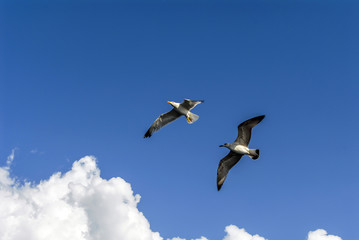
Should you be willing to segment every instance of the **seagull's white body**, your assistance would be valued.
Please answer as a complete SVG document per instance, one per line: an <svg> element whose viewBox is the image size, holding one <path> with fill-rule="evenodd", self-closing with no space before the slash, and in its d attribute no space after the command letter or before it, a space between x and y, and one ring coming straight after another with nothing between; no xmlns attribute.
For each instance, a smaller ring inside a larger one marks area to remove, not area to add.
<svg viewBox="0 0 359 240"><path fill-rule="evenodd" d="M196 105L199 103L204 102L202 101L194 101L197 103L195 103L192 108L190 105L189 109L187 105L187 109L183 104L171 101L168 101L173 107L174 110L180 114L185 116L187 120L188 123L191 124L197 120L198 120L199 116L189 111ZM186 102L186 99L185 100Z"/></svg>
<svg viewBox="0 0 359 240"><path fill-rule="evenodd" d="M189 110L181 106L180 103L173 102L169 102L174 108L177 112L186 116L188 116L190 112Z"/></svg>
<svg viewBox="0 0 359 240"><path fill-rule="evenodd" d="M232 143L227 146L227 148L228 148L232 151L239 154L248 155L249 153L249 148L245 146L235 143Z"/></svg>

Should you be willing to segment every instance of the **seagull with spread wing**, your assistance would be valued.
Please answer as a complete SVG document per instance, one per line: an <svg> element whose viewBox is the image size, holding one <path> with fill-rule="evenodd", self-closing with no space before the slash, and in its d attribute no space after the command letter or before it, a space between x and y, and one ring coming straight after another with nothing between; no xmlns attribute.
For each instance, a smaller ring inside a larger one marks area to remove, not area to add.
<svg viewBox="0 0 359 240"><path fill-rule="evenodd" d="M227 147L230 151L220 162L218 167L217 174L217 188L219 192L225 180L230 169L240 160L243 155L247 155L254 160L259 159L259 149L248 149L248 145L251 138L252 128L262 121L266 115L262 115L250 119L242 123L238 127L238 136L233 143L226 143L223 145L218 146L221 147Z"/></svg>
<svg viewBox="0 0 359 240"><path fill-rule="evenodd" d="M191 124L198 120L199 116L189 111L192 109L197 105L205 101L201 100L195 101L197 100L183 99L185 100L181 103L177 103L172 101L168 101L173 107L174 108L170 111L159 116L145 134L144 138L151 137L153 133L157 131L164 126L177 119L183 115L186 117L188 123Z"/></svg>

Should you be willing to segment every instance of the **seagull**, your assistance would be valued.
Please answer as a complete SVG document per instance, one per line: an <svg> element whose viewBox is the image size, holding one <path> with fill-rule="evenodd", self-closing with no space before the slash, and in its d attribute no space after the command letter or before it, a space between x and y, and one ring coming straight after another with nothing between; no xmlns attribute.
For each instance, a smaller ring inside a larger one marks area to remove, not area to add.
<svg viewBox="0 0 359 240"><path fill-rule="evenodd" d="M184 115L186 118L188 123L191 124L198 120L199 116L195 114L190 112L190 110L194 108L197 105L205 101L201 100L197 100L183 99L185 100L181 103L174 102L172 101L168 101L168 103L172 105L173 109L170 111L166 113L162 114L156 119L152 125L145 134L144 138L151 137L153 133L157 131L164 126L177 119L181 116Z"/></svg>
<svg viewBox="0 0 359 240"><path fill-rule="evenodd" d="M238 135L236 139L233 143L226 143L218 147L226 147L231 151L220 161L217 172L217 188L219 192L225 180L230 169L240 160L243 155L247 155L254 160L259 159L259 149L249 149L248 146L251 136L252 128L262 121L266 115L262 115L250 119L243 122L238 126Z"/></svg>

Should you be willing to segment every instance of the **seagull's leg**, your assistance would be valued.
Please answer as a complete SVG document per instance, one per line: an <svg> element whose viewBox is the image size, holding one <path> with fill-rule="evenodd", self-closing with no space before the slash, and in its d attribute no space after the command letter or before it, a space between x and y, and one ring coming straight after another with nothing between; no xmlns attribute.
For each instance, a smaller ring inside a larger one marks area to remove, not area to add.
<svg viewBox="0 0 359 240"><path fill-rule="evenodd" d="M187 115L186 116L187 122L190 123L192 122L191 118Z"/></svg>

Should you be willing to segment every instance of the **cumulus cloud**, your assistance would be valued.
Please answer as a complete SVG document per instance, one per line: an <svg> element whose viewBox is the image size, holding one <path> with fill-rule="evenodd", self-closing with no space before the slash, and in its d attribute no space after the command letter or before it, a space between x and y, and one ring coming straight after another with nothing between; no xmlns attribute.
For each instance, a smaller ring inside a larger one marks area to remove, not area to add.
<svg viewBox="0 0 359 240"><path fill-rule="evenodd" d="M308 240L342 240L342 238L338 236L330 235L328 235L326 231L323 229L318 229L315 231L310 231L308 234Z"/></svg>
<svg viewBox="0 0 359 240"><path fill-rule="evenodd" d="M225 230L227 233L223 240L266 240L266 239L256 234L257 235L252 235L246 232L244 228L241 228L241 229L234 225L230 225L226 227Z"/></svg>
<svg viewBox="0 0 359 240"><path fill-rule="evenodd" d="M12 149L11 153L7 158L6 162L6 166L0 168L0 191L1 189L1 183L3 183L7 185L12 185L14 182L14 180L9 177L9 173L10 167L15 156L15 150L18 148L13 148L15 149Z"/></svg>
<svg viewBox="0 0 359 240"><path fill-rule="evenodd" d="M21 185L11 179L7 168L1 168L0 177L0 239L6 240L29 239L27 240L58 239L86 240L105 239L110 240L114 239L162 240L159 233L151 231L149 222L137 208L140 199L140 195L134 195L129 183L120 178L102 179L94 158L87 156L73 163L72 169L65 174L55 173L49 179L45 180L34 186L27 182Z"/></svg>
<svg viewBox="0 0 359 240"><path fill-rule="evenodd" d="M63 174L58 172L37 184L32 184L28 182L20 183L10 176L9 172L11 164L14 159L16 149L13 149L6 162L6 166L0 168L0 240L49 240L62 240L66 239L77 240L135 240L163 240L159 233L151 230L149 222L137 207L141 197L133 193L131 185L118 176L108 180L101 178L95 157L87 156L73 163L72 169ZM223 240L266 240L258 235L252 235L233 225L225 227L226 235ZM341 240L341 238L327 234L323 229L308 233L308 240ZM209 240L204 236L192 240ZM178 237L166 240L187 240Z"/></svg>
<svg viewBox="0 0 359 240"><path fill-rule="evenodd" d="M186 239L178 237L176 237L171 239L166 239L169 240L186 240ZM208 239L202 236L201 238L195 239L190 239L193 240L208 240Z"/></svg>

